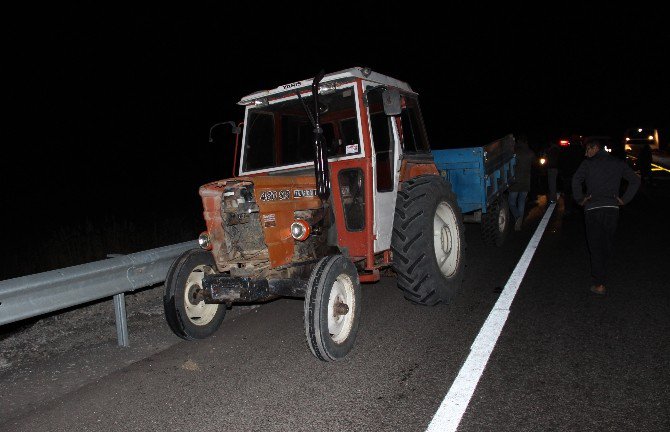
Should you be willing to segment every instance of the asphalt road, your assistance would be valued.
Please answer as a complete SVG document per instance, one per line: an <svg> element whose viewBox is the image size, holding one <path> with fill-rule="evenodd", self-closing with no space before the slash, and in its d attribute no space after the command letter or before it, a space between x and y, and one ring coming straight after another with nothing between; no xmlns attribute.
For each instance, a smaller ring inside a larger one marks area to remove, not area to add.
<svg viewBox="0 0 670 432"><path fill-rule="evenodd" d="M469 349L528 242L545 209L541 196L520 233L512 232L503 248L487 248L481 243L479 225L466 225L468 267L463 290L447 305L421 307L405 302L392 277L364 287L362 321L356 347L343 362L325 363L316 360L307 349L302 322L303 301L283 299L227 317L214 338L186 343L167 333L162 321L140 335L131 333L131 343L148 345L142 353L113 347L113 338L101 343L83 343L57 355L33 362L33 374L8 368L1 372L0 430L15 431L149 431L180 430L215 431L424 431L469 353ZM615 430L670 431L670 283L666 280L669 267L670 179L661 172L654 187L642 189L632 203L621 211L615 260L607 295L601 298L589 292L589 266L581 212L565 215L561 199L520 287L504 329L460 425L459 431ZM77 385L51 385L40 371L52 368L75 369L89 358L96 358L96 373L83 371ZM31 387L32 401L25 401L26 389Z"/></svg>

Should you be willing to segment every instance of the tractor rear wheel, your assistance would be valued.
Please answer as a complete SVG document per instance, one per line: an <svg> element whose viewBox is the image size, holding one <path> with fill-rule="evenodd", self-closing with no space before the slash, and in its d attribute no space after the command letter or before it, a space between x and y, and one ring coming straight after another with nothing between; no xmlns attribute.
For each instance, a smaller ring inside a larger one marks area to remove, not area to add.
<svg viewBox="0 0 670 432"><path fill-rule="evenodd" d="M173 332L178 336L186 340L203 339L214 333L220 326L226 312L226 304L206 304L201 294L203 288L202 281L205 275L215 273L216 266L211 252L199 249L192 249L185 252L175 260L168 271L165 283L165 290L163 299L166 321Z"/></svg>
<svg viewBox="0 0 670 432"><path fill-rule="evenodd" d="M417 304L430 305L448 301L461 286L465 264L465 247L463 219L454 194L449 183L438 176L421 176L402 183L402 188L398 193L396 204L392 237L393 267L397 275L397 283L407 299Z"/></svg>

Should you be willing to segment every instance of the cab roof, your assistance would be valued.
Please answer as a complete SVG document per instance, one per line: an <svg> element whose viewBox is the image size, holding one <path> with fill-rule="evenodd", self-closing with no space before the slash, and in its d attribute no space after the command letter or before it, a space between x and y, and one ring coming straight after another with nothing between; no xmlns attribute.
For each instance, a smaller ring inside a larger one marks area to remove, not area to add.
<svg viewBox="0 0 670 432"><path fill-rule="evenodd" d="M407 83L385 75L372 71L368 68L356 67L328 74L322 79L321 84L334 81L338 81L357 78L372 82L397 88L409 93L416 94ZM255 92L244 97L237 103L240 105L249 105L255 100L295 90L301 88L308 88L312 86L313 78L303 80L281 85L273 89Z"/></svg>

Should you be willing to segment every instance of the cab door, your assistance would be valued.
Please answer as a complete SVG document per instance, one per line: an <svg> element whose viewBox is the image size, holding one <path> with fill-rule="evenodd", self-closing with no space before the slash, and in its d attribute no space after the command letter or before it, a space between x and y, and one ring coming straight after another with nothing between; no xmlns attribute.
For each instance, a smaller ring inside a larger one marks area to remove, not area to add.
<svg viewBox="0 0 670 432"><path fill-rule="evenodd" d="M400 150L398 131L393 117L385 115L382 98L383 86L374 87L366 85L367 104L372 152L374 214L374 253L390 249L399 176L399 160Z"/></svg>

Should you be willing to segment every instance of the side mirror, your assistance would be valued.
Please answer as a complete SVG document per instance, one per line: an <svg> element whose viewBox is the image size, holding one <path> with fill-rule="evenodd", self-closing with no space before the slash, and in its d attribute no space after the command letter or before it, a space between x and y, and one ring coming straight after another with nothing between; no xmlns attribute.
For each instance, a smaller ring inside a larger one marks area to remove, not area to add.
<svg viewBox="0 0 670 432"><path fill-rule="evenodd" d="M209 143L213 142L212 134L212 130L218 126L227 124L231 126L233 134L238 135L241 133L241 127L237 126L235 122L231 121L227 121L225 122L220 122L215 124L210 128L209 133Z"/></svg>
<svg viewBox="0 0 670 432"><path fill-rule="evenodd" d="M385 114L389 116L393 116L400 115L402 111L401 100L400 92L396 89L392 88L384 90L382 96Z"/></svg>

